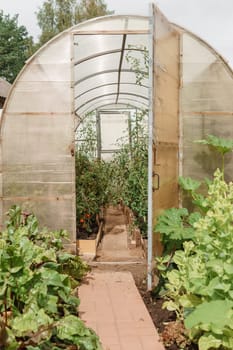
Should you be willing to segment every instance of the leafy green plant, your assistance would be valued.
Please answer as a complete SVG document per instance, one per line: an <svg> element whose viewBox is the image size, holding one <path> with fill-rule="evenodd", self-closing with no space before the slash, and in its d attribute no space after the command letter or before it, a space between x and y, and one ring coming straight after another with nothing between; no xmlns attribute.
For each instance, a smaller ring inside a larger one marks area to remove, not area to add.
<svg viewBox="0 0 233 350"><path fill-rule="evenodd" d="M77 231L78 235L84 231L91 235L94 227L97 226L97 216L100 212L101 208L107 204L109 200L109 183L110 179L109 174L109 167L107 163L101 160L91 159L86 155L80 151L76 153L76 209Z"/></svg>
<svg viewBox="0 0 233 350"><path fill-rule="evenodd" d="M134 127L131 132L131 141L129 144L124 138L120 140L119 149L115 156L110 164L111 184L110 192L112 196L111 200L116 203L121 201L133 211L136 219L135 225L139 227L143 235L146 236L147 232L147 198L148 196L147 191L148 169L148 145L147 130L145 126L147 118L147 110L137 114Z"/></svg>
<svg viewBox="0 0 233 350"><path fill-rule="evenodd" d="M194 233L193 224L200 219L201 216L206 214L210 207L205 195L213 181L206 179L202 182L195 180L190 177L179 177L179 186L189 197L192 201L194 212L190 214L186 208L173 208L165 210L158 218L154 231L161 233L161 240L165 248L164 252L167 253L175 249L179 249L182 245L184 241L191 239ZM233 150L233 140L228 140L212 135L208 135L206 139L196 141L194 142L207 145L211 147L216 151L222 155L222 175L224 178L224 156Z"/></svg>
<svg viewBox="0 0 233 350"><path fill-rule="evenodd" d="M166 273L167 282L165 284L166 291L165 294L167 300L164 305L170 310L174 310L179 318L184 318L186 327L190 329L190 336L194 341L198 342L200 350L217 349L232 349L232 320L233 284L232 280L233 272L233 259L232 255L233 243L233 213L232 209L233 205L233 183L227 184L223 178L223 173L218 170L215 173L213 182L210 186L206 200L209 209L205 215L194 223L195 234L193 236L193 240L183 244L183 250L176 251L172 259L172 263L177 267ZM225 311L226 323L222 322L222 315L221 307ZM162 266L168 260L164 258L164 262L161 260Z"/></svg>
<svg viewBox="0 0 233 350"><path fill-rule="evenodd" d="M95 350L101 348L98 338L94 332L86 327L77 315L77 308L79 304L79 300L75 295L74 287L87 270L87 266L79 260L62 250L62 240L65 236L65 231L53 232L39 229L37 220L33 214L22 213L19 207L15 206L9 210L9 219L6 230L0 234L0 345L2 350L43 350L50 349L54 350L65 349ZM74 266L77 271L73 276Z"/></svg>
<svg viewBox="0 0 233 350"><path fill-rule="evenodd" d="M232 151L233 141L221 139L209 134L207 140L197 141L212 147L222 155L222 172L218 169L215 171L213 181L205 180L207 191L206 195L201 194L201 183L190 178L180 178L179 183L182 189L189 193L197 210L190 215L186 209L172 209L165 211L160 219L157 229L163 232L169 244L173 243L175 238L180 238L180 249L171 254L157 258L157 267L160 272L164 287L162 292L166 300L164 305L168 310L175 311L179 322L183 323L188 330L190 339L197 343L200 350L208 350L212 349L231 350L233 345L233 286L232 282L233 270L233 260L232 256L233 242L233 210L233 183L226 183L224 179L224 157L226 153ZM183 236L184 228L187 228L187 221L191 226L190 237Z"/></svg>
<svg viewBox="0 0 233 350"><path fill-rule="evenodd" d="M233 140L231 140L223 138L218 137L214 135L207 135L206 139L199 140L195 141L197 143L210 146L212 148L220 154L222 159L222 163L221 165L223 174L224 174L225 156L228 153L233 151Z"/></svg>
<svg viewBox="0 0 233 350"><path fill-rule="evenodd" d="M131 68L135 73L136 79L136 84L138 85L142 85L144 79L147 79L149 75L149 56L148 49L146 46L140 45L128 45L128 51L126 55L126 59L129 64Z"/></svg>
<svg viewBox="0 0 233 350"><path fill-rule="evenodd" d="M155 231L161 233L161 240L163 244L165 249L164 253L168 253L181 248L184 241L188 240L193 239L194 231L193 224L200 218L200 214L198 212L190 214L186 208L182 208L178 209L176 208L172 208L165 211L160 215L158 219L155 227Z"/></svg>

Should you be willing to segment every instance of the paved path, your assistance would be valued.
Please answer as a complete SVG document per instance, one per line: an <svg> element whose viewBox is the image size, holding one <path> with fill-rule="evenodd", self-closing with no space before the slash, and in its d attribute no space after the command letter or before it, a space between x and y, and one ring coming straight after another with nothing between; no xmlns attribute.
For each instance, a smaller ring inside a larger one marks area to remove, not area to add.
<svg viewBox="0 0 233 350"><path fill-rule="evenodd" d="M150 316L137 289L131 273L129 272L122 272L105 271L101 272L92 272L88 275L87 282L79 287L79 294L81 301L79 309L80 316L88 326L94 329L100 337L104 350L164 350L163 346L159 341L158 335Z"/></svg>
<svg viewBox="0 0 233 350"><path fill-rule="evenodd" d="M128 244L128 231L126 222L126 218L121 208L116 207L109 207L106 211L105 216L104 235L100 244L97 251L97 261L108 261L112 262L129 261L140 261L144 260L144 253L142 247L135 248L133 249L129 249Z"/></svg>

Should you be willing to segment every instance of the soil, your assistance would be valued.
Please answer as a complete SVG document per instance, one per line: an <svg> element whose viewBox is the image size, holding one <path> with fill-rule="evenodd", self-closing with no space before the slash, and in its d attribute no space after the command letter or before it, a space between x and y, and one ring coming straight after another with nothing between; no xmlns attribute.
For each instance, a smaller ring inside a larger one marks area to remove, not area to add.
<svg viewBox="0 0 233 350"><path fill-rule="evenodd" d="M79 228L77 234L77 239L85 239L89 240L97 238L96 237L98 232L98 228L97 224L96 224L91 227L91 232L86 231L85 228Z"/></svg>

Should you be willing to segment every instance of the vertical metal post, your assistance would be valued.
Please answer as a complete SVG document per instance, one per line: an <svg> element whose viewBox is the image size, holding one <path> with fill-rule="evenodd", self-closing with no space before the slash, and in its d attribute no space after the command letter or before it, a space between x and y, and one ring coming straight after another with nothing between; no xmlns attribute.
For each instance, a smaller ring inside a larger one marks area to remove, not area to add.
<svg viewBox="0 0 233 350"><path fill-rule="evenodd" d="M149 24L150 28L149 33L149 105L148 128L148 250L147 254L148 258L147 267L147 286L148 290L152 290L152 283L153 249L153 191L152 193L153 181L152 177L153 169L153 132L154 110L154 56L154 4L150 3L149 8Z"/></svg>
<svg viewBox="0 0 233 350"><path fill-rule="evenodd" d="M128 132L130 152L130 159L132 159L132 125L131 116L131 112L129 112L128 115L128 131L130 132Z"/></svg>
<svg viewBox="0 0 233 350"><path fill-rule="evenodd" d="M70 244L72 244L72 250L76 251L77 250L76 241L76 195L77 197L76 190L76 163L75 150L76 150L75 139L75 87L74 83L75 79L75 68L74 63L76 58L75 55L74 43L75 41L75 35L71 34L69 35L70 41L70 56L71 60L70 69L70 87L71 99L70 114L70 118L72 118L72 131L71 129L72 134L71 149L73 149L74 153L71 153L72 169L72 195L71 199L72 203L72 232L70 232Z"/></svg>
<svg viewBox="0 0 233 350"><path fill-rule="evenodd" d="M178 175L183 177L183 141L184 143L183 134L183 117L182 98L183 78L183 37L182 33L179 37L179 49L180 53L179 60L179 168L178 172L179 171ZM182 207L182 195L180 189L179 192L179 207Z"/></svg>
<svg viewBox="0 0 233 350"><path fill-rule="evenodd" d="M96 123L97 139L97 157L100 161L101 157L102 146L101 137L101 126L100 115L100 111L98 110L96 110Z"/></svg>

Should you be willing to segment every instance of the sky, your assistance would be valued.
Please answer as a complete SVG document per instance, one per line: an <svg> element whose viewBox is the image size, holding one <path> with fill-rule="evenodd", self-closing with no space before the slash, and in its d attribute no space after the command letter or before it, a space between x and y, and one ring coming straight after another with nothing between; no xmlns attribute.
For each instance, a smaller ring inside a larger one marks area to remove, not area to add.
<svg viewBox="0 0 233 350"><path fill-rule="evenodd" d="M156 4L168 19L168 20L188 29L205 40L223 56L233 69L233 0L156 0ZM25 25L30 35L32 35L36 41L40 32L37 25L36 12L43 3L43 0L0 0L0 9L6 14L14 15L19 13L19 23ZM149 11L149 0L105 0L109 10L114 10L116 14L131 14L148 15Z"/></svg>

